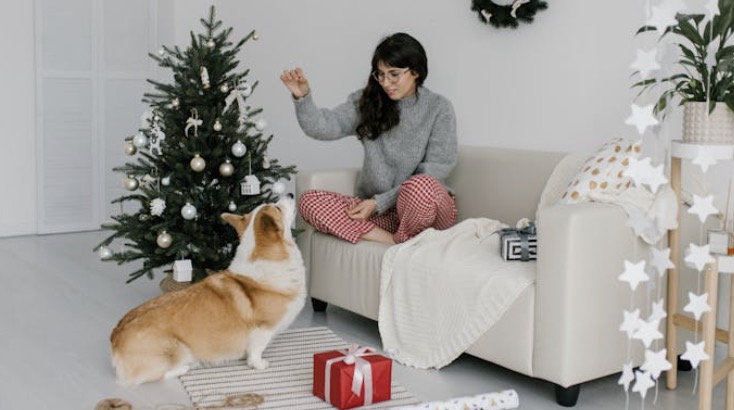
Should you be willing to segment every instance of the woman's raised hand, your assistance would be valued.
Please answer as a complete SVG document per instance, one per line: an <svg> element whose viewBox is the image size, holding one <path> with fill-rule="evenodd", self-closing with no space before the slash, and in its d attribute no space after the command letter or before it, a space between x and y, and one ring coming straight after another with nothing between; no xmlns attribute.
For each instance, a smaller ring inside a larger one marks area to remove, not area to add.
<svg viewBox="0 0 734 410"><path fill-rule="evenodd" d="M302 69L299 67L292 70L284 70L280 77L281 80L290 91L295 98L301 98L310 92L310 87Z"/></svg>

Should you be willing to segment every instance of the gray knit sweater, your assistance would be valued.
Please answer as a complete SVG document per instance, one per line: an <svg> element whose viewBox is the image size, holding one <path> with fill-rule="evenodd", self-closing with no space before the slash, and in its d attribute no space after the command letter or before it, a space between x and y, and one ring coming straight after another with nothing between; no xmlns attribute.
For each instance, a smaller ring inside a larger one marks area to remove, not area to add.
<svg viewBox="0 0 734 410"><path fill-rule="evenodd" d="M442 183L457 162L456 120L452 104L444 97L421 86L415 95L398 101L400 112L400 124L373 140L361 139L364 151L363 165L355 187L357 198L374 198L377 204L377 212L382 213L396 205L399 185L412 176L418 174L428 174ZM362 90L351 94L346 102L332 109L321 109L316 106L310 94L294 101L297 119L305 134L317 140L333 140L355 135L359 120L358 103Z"/></svg>

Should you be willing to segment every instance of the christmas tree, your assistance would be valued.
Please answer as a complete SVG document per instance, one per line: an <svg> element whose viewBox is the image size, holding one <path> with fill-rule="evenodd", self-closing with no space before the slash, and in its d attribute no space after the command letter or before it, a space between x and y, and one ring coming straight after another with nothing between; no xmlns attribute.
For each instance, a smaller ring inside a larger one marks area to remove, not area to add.
<svg viewBox="0 0 734 410"><path fill-rule="evenodd" d="M149 79L154 91L144 95L143 101L152 109L143 116L143 126L136 135L126 138L124 147L127 154L136 157L134 161L112 169L123 174L123 187L130 192L112 201L121 205L121 213L111 217L115 222L101 225L103 229L115 231L95 248L101 258L121 264L142 259L142 267L131 273L128 282L145 275L152 279L154 269L170 267L175 260L190 259L193 267L193 281L204 279L207 270L216 271L226 268L233 257L238 239L235 231L221 220L220 215L226 212L246 214L264 202L272 202L286 190L282 179L289 179L295 172L295 166L280 166L277 160L267 158L267 148L274 135L264 136L263 132L267 125L260 109L247 105L247 101L259 83L247 81L248 71L235 72L239 64L236 57L241 47L250 40L259 40L254 30L236 44L228 40L233 28L221 29L222 22L215 19L215 10L212 6L208 20L202 19L203 33L192 34L188 49L163 47L157 55L149 54L160 66L174 71L171 85ZM109 246L117 239L124 241L123 250L115 251ZM131 203L136 212L125 212L125 203Z"/></svg>

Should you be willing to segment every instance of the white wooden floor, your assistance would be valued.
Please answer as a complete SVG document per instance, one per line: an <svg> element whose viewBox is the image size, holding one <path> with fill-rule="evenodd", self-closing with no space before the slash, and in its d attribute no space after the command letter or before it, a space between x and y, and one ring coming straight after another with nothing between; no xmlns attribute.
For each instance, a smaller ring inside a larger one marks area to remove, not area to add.
<svg viewBox="0 0 734 410"><path fill-rule="evenodd" d="M0 238L0 410L68 410L92 409L102 398L117 397L129 401L136 410L153 409L162 404L190 404L177 379L130 388L117 385L109 360L109 332L129 309L159 294L158 282L142 278L130 284L124 283L133 266L101 262L91 249L106 235L99 231L60 235ZM463 356L442 370L427 371L395 366L394 378L423 400L437 400L509 389L518 391L522 409L557 409L552 386L547 382L531 379L469 356ZM627 408L625 394L617 384L618 375L584 384L577 410L636 409L697 409L697 397L693 393L695 372L680 373L678 390L670 392L663 387L650 390L644 405L637 394L631 397ZM327 326L347 341L380 347L377 323L330 306L326 313L313 313L309 303L292 327ZM720 387L715 394L714 408L723 408L723 392Z"/></svg>

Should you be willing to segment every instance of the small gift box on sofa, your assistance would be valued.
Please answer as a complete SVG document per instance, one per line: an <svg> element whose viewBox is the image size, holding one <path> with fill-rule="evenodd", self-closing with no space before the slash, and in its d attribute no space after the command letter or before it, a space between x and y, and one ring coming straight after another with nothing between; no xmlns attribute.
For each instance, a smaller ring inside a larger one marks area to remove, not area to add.
<svg viewBox="0 0 734 410"><path fill-rule="evenodd" d="M314 353L313 394L336 407L342 410L384 401L391 399L391 382L392 360L376 353L371 348L354 346L345 349Z"/></svg>
<svg viewBox="0 0 734 410"><path fill-rule="evenodd" d="M536 228L534 223L525 219L521 219L518 223L516 228L505 228L499 231L501 246L501 254L504 260L509 261L515 260L526 261L537 259L537 243Z"/></svg>

